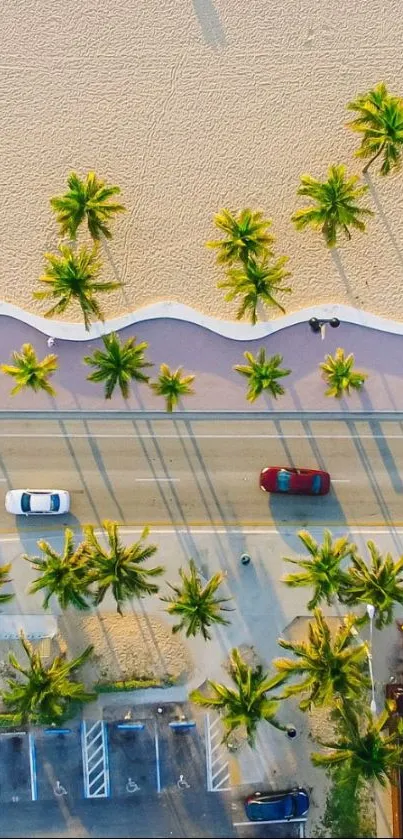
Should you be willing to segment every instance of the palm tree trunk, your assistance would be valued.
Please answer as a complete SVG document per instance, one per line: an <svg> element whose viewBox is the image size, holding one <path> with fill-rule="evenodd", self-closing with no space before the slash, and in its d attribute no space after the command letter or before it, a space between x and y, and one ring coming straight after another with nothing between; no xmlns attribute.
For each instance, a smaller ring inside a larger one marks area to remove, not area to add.
<svg viewBox="0 0 403 839"><path fill-rule="evenodd" d="M377 159L384 149L385 147L385 143L383 143L378 151L368 162L362 170L363 174L366 174L369 168L373 162Z"/></svg>

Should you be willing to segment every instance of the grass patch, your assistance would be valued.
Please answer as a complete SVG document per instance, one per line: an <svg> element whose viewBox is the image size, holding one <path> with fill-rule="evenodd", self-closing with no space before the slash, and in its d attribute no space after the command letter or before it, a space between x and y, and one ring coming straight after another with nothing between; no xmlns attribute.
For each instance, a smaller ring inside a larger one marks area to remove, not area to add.
<svg viewBox="0 0 403 839"><path fill-rule="evenodd" d="M9 713L0 713L0 729L17 728L21 726L22 722L21 720L16 720L15 714Z"/></svg>
<svg viewBox="0 0 403 839"><path fill-rule="evenodd" d="M326 807L323 822L319 833L315 830L312 835L318 837L329 836L335 839L373 839L376 835L376 825L375 814L372 796L367 784L361 780L356 783L352 777L348 767L344 766L336 766L327 773L331 783L326 803Z"/></svg>
<svg viewBox="0 0 403 839"><path fill-rule="evenodd" d="M137 690L151 688L166 688L175 684L176 680L170 676L163 679L145 677L123 681L100 682L95 685L94 689L97 694Z"/></svg>

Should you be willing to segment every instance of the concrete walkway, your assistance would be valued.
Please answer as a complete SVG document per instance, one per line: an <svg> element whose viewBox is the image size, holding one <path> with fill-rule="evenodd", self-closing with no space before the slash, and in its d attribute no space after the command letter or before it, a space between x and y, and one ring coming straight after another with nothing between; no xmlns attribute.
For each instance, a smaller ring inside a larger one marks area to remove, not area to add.
<svg viewBox="0 0 403 839"><path fill-rule="evenodd" d="M327 327L325 340L311 332L307 324L298 324L256 341L247 342L228 339L193 324L167 319L144 322L120 331L122 340L134 335L139 341L148 341L147 358L156 366L149 371L155 376L162 361L174 368L181 366L187 371L195 374L195 395L184 400L183 409L190 411L244 411L249 414L258 411L307 411L330 412L337 410L349 411L403 411L403 337L360 326L342 324L336 331ZM12 382L8 376L0 375L0 410L115 410L158 411L164 408L163 400L155 396L146 385L134 385L127 405L117 392L109 402L105 402L102 386L88 382L86 378L90 370L82 361L83 356L92 353L95 347L103 343L99 340L79 342L56 340L53 350L59 357L60 368L53 380L57 393L55 401L44 394L23 393L10 397ZM263 346L269 355L280 353L283 357L283 365L293 371L283 382L287 393L276 401L263 396L252 405L245 400L246 380L232 369L235 364L244 362L243 353L247 350L254 354ZM355 355L357 368L369 374L363 393L338 401L324 397L325 387L318 368L326 353L333 353L339 345ZM40 358L49 352L44 335L35 329L9 317L0 316L1 336L0 362L7 363L13 350L19 349L24 342L32 342ZM49 335L53 325L49 321Z"/></svg>

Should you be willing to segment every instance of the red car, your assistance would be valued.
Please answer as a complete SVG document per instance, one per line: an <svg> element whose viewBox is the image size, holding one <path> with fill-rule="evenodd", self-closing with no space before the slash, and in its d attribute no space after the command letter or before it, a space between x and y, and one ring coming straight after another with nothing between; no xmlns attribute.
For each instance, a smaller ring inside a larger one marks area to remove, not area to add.
<svg viewBox="0 0 403 839"><path fill-rule="evenodd" d="M263 469L260 476L260 487L263 491L275 493L313 495L324 495L328 493L330 488L330 475L325 471L314 469L302 469L290 467L283 467L275 466Z"/></svg>

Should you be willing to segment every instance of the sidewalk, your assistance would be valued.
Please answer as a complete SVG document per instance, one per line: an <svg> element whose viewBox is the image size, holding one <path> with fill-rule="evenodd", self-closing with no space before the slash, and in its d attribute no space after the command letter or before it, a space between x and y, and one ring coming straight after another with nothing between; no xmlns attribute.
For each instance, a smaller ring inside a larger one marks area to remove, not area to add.
<svg viewBox="0 0 403 839"><path fill-rule="evenodd" d="M225 338L197 325L170 319L146 321L120 331L122 340L134 335L138 341L147 341L150 346L145 356L156 366L149 371L154 378L162 361L175 369L182 365L185 371L195 374L195 395L184 399L183 409L189 411L243 411L250 415L258 411L309 411L328 412L343 410L347 413L361 411L403 411L403 337L363 326L343 324L336 330L328 328L324 340L312 333L306 323L295 325L256 341L244 341ZM59 357L60 368L52 380L57 393L55 399L28 391L11 398L12 381L9 376L0 375L0 410L112 410L159 411L164 409L164 402L145 385L134 385L127 404L116 391L110 402L104 399L102 386L87 381L86 377L92 369L83 364L82 359L103 343L98 339L86 342L66 341L57 339L52 349ZM264 346L268 355L282 354L284 366L293 372L282 381L287 393L276 401L263 395L252 405L245 400L247 380L232 370L234 364L243 363L243 352L248 351L255 353ZM355 355L357 368L369 374L363 392L341 400L330 399L324 395L326 387L317 367L327 353L333 354L338 345ZM44 335L32 327L6 316L0 316L1 336L0 362L8 364L12 350L19 349L24 342L32 343L41 359L49 352ZM49 321L49 334L53 324Z"/></svg>

